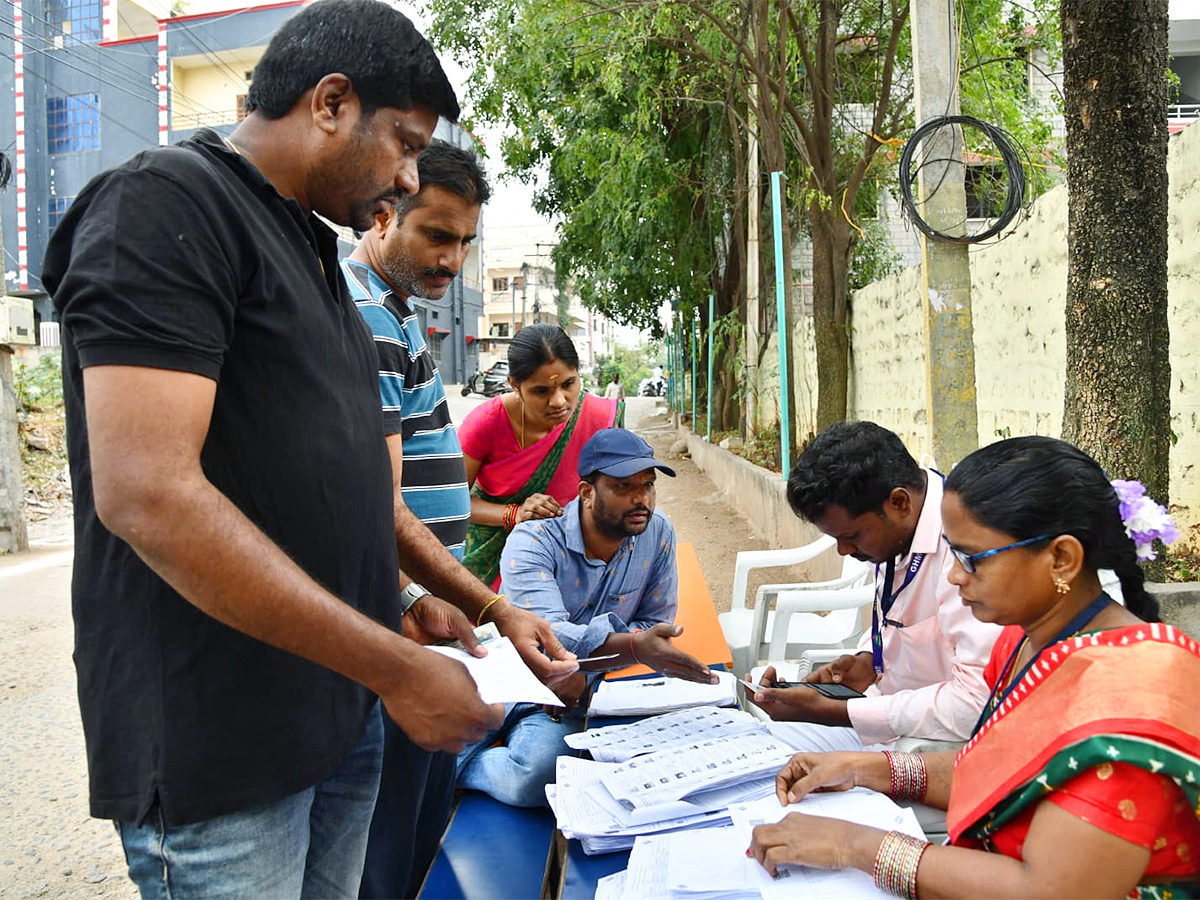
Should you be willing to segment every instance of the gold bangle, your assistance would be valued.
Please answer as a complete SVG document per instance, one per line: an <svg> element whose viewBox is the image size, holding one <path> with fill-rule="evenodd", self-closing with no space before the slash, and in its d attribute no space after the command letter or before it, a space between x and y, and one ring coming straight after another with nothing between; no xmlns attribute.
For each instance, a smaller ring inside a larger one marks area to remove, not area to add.
<svg viewBox="0 0 1200 900"><path fill-rule="evenodd" d="M506 595L501 593L492 598L487 604L485 604L478 615L476 625L477 627L483 624L483 617L493 605L499 601L506 599Z"/></svg>

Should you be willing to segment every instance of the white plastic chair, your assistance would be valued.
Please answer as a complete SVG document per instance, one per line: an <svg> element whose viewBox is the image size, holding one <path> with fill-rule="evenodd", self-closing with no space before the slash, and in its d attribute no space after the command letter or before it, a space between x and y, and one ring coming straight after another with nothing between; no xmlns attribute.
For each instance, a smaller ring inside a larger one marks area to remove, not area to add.
<svg viewBox="0 0 1200 900"><path fill-rule="evenodd" d="M742 551L738 553L736 559L730 611L720 614L718 618L731 652L735 673L742 674L757 661L757 646L753 659L750 651L752 634L757 634L761 643L762 629L763 625L755 620L756 610L748 609L746 603L749 572L753 569L796 565L810 561L834 547L837 542L831 537L824 535L811 543L800 547L775 550ZM756 607L762 603L761 596L756 603Z"/></svg>
<svg viewBox="0 0 1200 900"><path fill-rule="evenodd" d="M811 650L825 649L842 651L854 648L863 630L862 609L873 602L875 590L873 581L837 588L780 591L777 596L766 659L771 660L794 659ZM869 567L864 566L858 581L865 581L869 574Z"/></svg>

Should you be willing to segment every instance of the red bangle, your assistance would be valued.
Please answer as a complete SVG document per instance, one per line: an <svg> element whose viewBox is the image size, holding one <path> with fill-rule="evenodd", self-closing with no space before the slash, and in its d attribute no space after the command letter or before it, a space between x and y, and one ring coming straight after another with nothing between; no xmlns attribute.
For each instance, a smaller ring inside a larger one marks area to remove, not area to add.
<svg viewBox="0 0 1200 900"><path fill-rule="evenodd" d="M636 664L643 665L636 655L635 646L635 636L636 632L629 632L630 640L630 654Z"/></svg>
<svg viewBox="0 0 1200 900"><path fill-rule="evenodd" d="M518 504L508 504L505 508L502 521L505 530L511 532L515 527L517 514L520 508Z"/></svg>

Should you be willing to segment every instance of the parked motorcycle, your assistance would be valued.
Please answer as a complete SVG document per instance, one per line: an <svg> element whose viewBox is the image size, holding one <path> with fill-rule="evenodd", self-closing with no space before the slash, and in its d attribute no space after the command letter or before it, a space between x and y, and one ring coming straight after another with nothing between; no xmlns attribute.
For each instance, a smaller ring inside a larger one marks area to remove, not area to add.
<svg viewBox="0 0 1200 900"><path fill-rule="evenodd" d="M641 381L639 388L639 395L645 397L658 397L665 396L666 392L666 381L662 378L648 378Z"/></svg>
<svg viewBox="0 0 1200 900"><path fill-rule="evenodd" d="M462 387L461 394L465 397L472 393L478 393L488 398L511 391L508 381L508 367L506 362L498 362L484 372L477 371L469 377L467 383Z"/></svg>

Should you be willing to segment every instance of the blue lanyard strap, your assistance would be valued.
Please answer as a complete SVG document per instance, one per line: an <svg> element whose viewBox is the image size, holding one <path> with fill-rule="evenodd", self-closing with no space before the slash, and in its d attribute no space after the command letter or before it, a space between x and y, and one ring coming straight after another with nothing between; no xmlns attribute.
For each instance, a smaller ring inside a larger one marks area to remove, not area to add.
<svg viewBox="0 0 1200 900"><path fill-rule="evenodd" d="M927 555L923 553L914 554L908 567L903 581L899 588L893 590L895 571L895 560L890 558L886 564L881 600L872 607L872 656L874 669L877 675L884 674L882 628L891 625L900 628L904 627L903 623L887 618L897 598L913 582Z"/></svg>
<svg viewBox="0 0 1200 900"><path fill-rule="evenodd" d="M972 732L972 738L992 714L1010 695L1017 685L1038 660L1042 653L1078 632L1110 602L1109 595L1102 593L1074 618L1025 664L1015 676L1006 682L1006 677L1025 643L1024 638L1011 652Z"/></svg>

